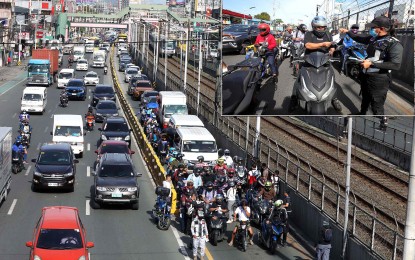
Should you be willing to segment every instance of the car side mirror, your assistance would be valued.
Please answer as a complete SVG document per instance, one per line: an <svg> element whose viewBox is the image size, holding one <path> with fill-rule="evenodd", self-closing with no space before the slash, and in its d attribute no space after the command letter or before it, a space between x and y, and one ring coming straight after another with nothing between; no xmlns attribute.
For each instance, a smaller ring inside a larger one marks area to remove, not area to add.
<svg viewBox="0 0 415 260"><path fill-rule="evenodd" d="M142 177L142 173L138 173L137 171L136 176L137 177Z"/></svg>
<svg viewBox="0 0 415 260"><path fill-rule="evenodd" d="M33 159L30 161L36 163L37 159Z"/></svg>
<svg viewBox="0 0 415 260"><path fill-rule="evenodd" d="M87 242L86 246L87 248L91 248L94 247L94 243L92 242Z"/></svg>
<svg viewBox="0 0 415 260"><path fill-rule="evenodd" d="M102 128L98 128L98 131L103 131Z"/></svg>
<svg viewBox="0 0 415 260"><path fill-rule="evenodd" d="M79 160L75 159L72 161L75 163L79 163Z"/></svg>
<svg viewBox="0 0 415 260"><path fill-rule="evenodd" d="M28 241L27 243L26 241L26 247L28 247L32 248L33 246L33 242L32 241Z"/></svg>

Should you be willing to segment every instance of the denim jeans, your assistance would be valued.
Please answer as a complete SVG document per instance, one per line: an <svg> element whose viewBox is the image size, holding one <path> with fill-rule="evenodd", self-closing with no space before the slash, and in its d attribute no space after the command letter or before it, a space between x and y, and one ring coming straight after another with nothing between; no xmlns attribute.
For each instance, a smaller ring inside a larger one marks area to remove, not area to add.
<svg viewBox="0 0 415 260"><path fill-rule="evenodd" d="M278 70L277 71L277 67L275 63L275 57L274 53L268 53L267 56L267 61L271 68L273 74L277 74Z"/></svg>

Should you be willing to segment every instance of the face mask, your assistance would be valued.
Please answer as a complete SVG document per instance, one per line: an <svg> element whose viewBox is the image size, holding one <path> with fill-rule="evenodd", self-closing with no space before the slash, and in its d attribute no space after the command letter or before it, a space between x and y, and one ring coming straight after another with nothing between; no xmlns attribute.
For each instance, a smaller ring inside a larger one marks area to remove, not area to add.
<svg viewBox="0 0 415 260"><path fill-rule="evenodd" d="M369 32L370 35L374 37L378 36L378 35L375 30L374 28L371 28Z"/></svg>

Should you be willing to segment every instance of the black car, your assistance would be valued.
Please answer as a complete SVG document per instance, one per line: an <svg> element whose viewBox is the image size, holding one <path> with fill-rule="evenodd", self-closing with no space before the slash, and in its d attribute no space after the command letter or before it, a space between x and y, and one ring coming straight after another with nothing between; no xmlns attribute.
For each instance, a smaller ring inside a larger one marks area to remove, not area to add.
<svg viewBox="0 0 415 260"><path fill-rule="evenodd" d="M60 143L56 144L46 144L40 147L39 155L37 159L32 159L32 162L36 163L32 183L32 190L37 191L41 188L62 188L67 189L72 192L74 191L76 168L75 164L79 162L78 160L74 159L74 154L70 144L66 143Z"/></svg>
<svg viewBox="0 0 415 260"><path fill-rule="evenodd" d="M144 91L142 95L141 96L141 103L144 104L148 103L148 101L149 101L151 97L153 97L157 98L159 95L158 91Z"/></svg>
<svg viewBox="0 0 415 260"><path fill-rule="evenodd" d="M108 85L104 85L98 84L95 89L95 90L92 91L93 95L92 99L91 104L93 107L101 100L110 100L115 101L116 99L115 93L113 87Z"/></svg>
<svg viewBox="0 0 415 260"><path fill-rule="evenodd" d="M127 122L124 117L109 117L104 120L102 127L97 130L101 131L101 142L107 140L122 140L128 143L128 146L131 147L131 138L130 131L131 131L128 126Z"/></svg>
<svg viewBox="0 0 415 260"><path fill-rule="evenodd" d="M105 118L113 116L119 116L118 109L115 102L110 100L100 100L96 106L95 109L95 121L98 122L102 122L106 119Z"/></svg>
<svg viewBox="0 0 415 260"><path fill-rule="evenodd" d="M67 84L65 90L69 99L73 99L84 100L86 99L86 89L84 81L81 79L70 79Z"/></svg>
<svg viewBox="0 0 415 260"><path fill-rule="evenodd" d="M238 51L239 51L244 54L245 52L245 47L249 45L254 44L257 36L259 34L259 30L257 26L258 25L250 25L234 24L236 25L231 25L223 29L223 35L224 35L228 34L233 36L236 43L238 47Z"/></svg>
<svg viewBox="0 0 415 260"><path fill-rule="evenodd" d="M91 197L91 204L92 208L96 209L100 208L103 204L110 203L117 204L121 203L130 205L134 211L139 209L139 186L136 178L142 175L136 171L131 158L129 154L113 153L106 153L101 158L94 173L94 185Z"/></svg>

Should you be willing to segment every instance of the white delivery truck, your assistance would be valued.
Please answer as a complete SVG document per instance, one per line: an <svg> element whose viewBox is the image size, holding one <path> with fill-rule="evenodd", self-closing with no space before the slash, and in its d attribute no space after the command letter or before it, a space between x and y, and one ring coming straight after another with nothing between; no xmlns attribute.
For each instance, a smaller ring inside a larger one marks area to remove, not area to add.
<svg viewBox="0 0 415 260"><path fill-rule="evenodd" d="M181 127L176 129L178 137L175 144L174 144L178 151L184 155L183 158L184 162L189 165L189 170L192 171L194 164L198 162L197 156L203 156L205 162L215 163L218 158L217 147L216 142L213 136L206 128L202 127Z"/></svg>
<svg viewBox="0 0 415 260"><path fill-rule="evenodd" d="M85 54L85 47L83 46L75 46L73 52L74 57L74 61L77 61L79 59L83 59Z"/></svg>
<svg viewBox="0 0 415 260"><path fill-rule="evenodd" d="M12 127L0 127L0 205L7 197L9 189L10 191L11 179L12 157Z"/></svg>
<svg viewBox="0 0 415 260"><path fill-rule="evenodd" d="M32 112L44 114L43 113L45 110L47 103L47 88L45 87L26 87L23 91L23 95L21 99L21 111L25 111L29 113Z"/></svg>
<svg viewBox="0 0 415 260"><path fill-rule="evenodd" d="M92 67L104 67L105 63L106 56L106 52L103 50L97 50L93 52L93 60Z"/></svg>
<svg viewBox="0 0 415 260"><path fill-rule="evenodd" d="M61 69L61 70L58 75L58 79L57 86L59 88L65 88L70 78L75 78L75 70L73 69Z"/></svg>
<svg viewBox="0 0 415 260"><path fill-rule="evenodd" d="M179 91L160 91L159 94L160 103L159 114L160 124L165 128L167 127L171 116L176 114L187 115L188 113L188 109L186 103L186 95Z"/></svg>
<svg viewBox="0 0 415 260"><path fill-rule="evenodd" d="M53 131L51 131L51 135L53 136L52 141L55 143L69 143L71 146L75 155L78 155L79 159L83 157L84 145L84 134L85 136L83 125L83 119L81 115L70 115L67 114L63 115L54 115L53 126Z"/></svg>
<svg viewBox="0 0 415 260"><path fill-rule="evenodd" d="M175 129L176 129L180 127L204 127L204 125L202 121L195 115L177 115L177 114L171 116L169 126Z"/></svg>

